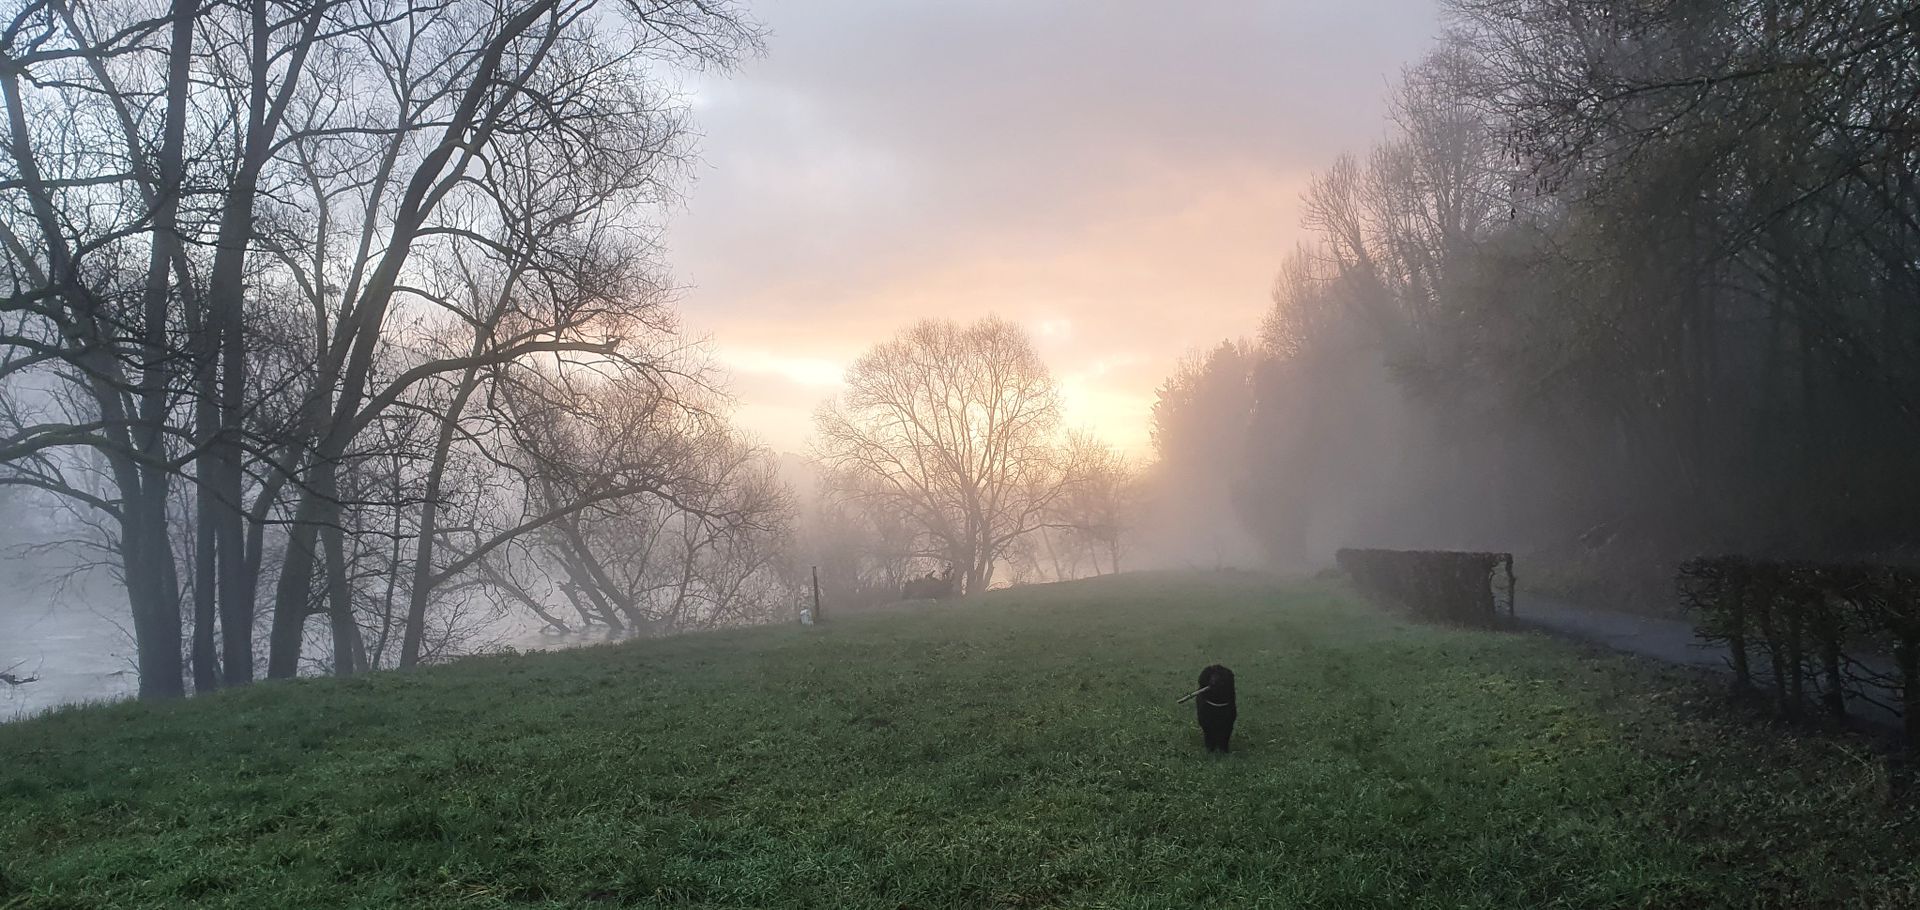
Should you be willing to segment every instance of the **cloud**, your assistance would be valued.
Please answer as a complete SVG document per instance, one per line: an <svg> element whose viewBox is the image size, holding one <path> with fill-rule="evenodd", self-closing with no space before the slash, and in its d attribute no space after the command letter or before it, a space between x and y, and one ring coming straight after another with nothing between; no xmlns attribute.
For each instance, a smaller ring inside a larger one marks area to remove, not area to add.
<svg viewBox="0 0 1920 910"><path fill-rule="evenodd" d="M844 367L834 361L817 357L789 356L751 348L723 348L717 354L719 362L737 376L771 375L800 386L829 389L839 387L844 373Z"/></svg>
<svg viewBox="0 0 1920 910"><path fill-rule="evenodd" d="M1342 150L1361 148L1381 132L1386 88L1399 69L1423 52L1437 28L1432 0L1172 4L1117 0L943 2L839 0L770 0L755 10L773 30L766 55L728 78L693 81L704 165L668 237L674 269L692 288L682 299L687 323L715 338L743 405L738 418L780 448L798 449L827 378L872 344L926 315L967 319L994 312L1026 324L1068 391L1069 420L1131 447L1142 447L1153 388L1185 350L1254 331L1278 263L1298 238L1299 196L1310 173ZM796 412L796 394L765 385L767 376L819 393Z"/></svg>

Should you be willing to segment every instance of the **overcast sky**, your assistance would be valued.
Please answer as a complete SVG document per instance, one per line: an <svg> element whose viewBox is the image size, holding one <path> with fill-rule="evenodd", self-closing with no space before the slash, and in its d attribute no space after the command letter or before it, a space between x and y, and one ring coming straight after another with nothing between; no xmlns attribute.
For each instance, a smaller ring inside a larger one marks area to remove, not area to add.
<svg viewBox="0 0 1920 910"><path fill-rule="evenodd" d="M770 30L766 54L729 75L692 82L702 164L667 237L687 327L711 336L738 400L740 424L780 451L804 451L815 406L834 391L842 368L868 346L924 315L969 319L992 312L1029 326L1065 392L1068 421L1143 456L1152 392L1186 350L1254 332L1278 266L1299 235L1300 194L1309 175L1344 150L1363 150L1383 132L1384 98L1395 75L1427 50L1439 28L1433 0L1199 0L1188 2L993 0L759 0L753 11Z"/></svg>

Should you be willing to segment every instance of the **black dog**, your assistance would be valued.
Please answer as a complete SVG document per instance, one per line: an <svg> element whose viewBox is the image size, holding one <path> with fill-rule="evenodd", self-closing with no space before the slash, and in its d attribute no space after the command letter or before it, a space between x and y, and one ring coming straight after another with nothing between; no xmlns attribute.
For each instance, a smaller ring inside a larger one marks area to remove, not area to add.
<svg viewBox="0 0 1920 910"><path fill-rule="evenodd" d="M1233 673L1230 669L1216 664L1207 667L1201 671L1198 682L1202 689L1197 695L1196 704L1197 719L1203 733L1208 752L1230 752L1229 742L1237 714Z"/></svg>

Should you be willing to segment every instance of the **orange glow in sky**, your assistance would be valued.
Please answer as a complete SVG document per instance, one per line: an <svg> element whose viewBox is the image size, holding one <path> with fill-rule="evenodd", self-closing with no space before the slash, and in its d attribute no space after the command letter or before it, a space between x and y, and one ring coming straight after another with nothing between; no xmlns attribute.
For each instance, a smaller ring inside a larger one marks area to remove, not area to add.
<svg viewBox="0 0 1920 910"><path fill-rule="evenodd" d="M697 177L668 234L670 265L687 290L679 300L688 330L709 336L737 399L737 422L779 451L805 451L814 408L837 388L839 372L862 350L924 316L970 320L992 312L1026 325L1061 384L1068 427L1088 429L1137 457L1148 454L1147 421L1155 390L1184 352L1255 331L1279 264L1298 239L1300 195L1310 174L1343 150L1362 149L1381 132L1386 87L1430 42L1438 28L1430 0L1173 5L1126 2L875 3L776 0L755 6L770 31L767 54L732 74L702 75L687 84L701 141Z"/></svg>

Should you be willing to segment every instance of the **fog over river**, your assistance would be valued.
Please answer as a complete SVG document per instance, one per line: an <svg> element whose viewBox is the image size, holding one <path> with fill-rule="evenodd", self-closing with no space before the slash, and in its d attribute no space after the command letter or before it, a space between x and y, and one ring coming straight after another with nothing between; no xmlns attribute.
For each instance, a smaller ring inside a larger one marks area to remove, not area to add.
<svg viewBox="0 0 1920 910"><path fill-rule="evenodd" d="M11 720L63 704L130 697L137 691L131 636L123 630L124 618L111 615L102 604L84 604L76 594L53 591L32 576L42 575L14 559L0 573L8 592L0 607L0 671L36 681L14 685L0 683L0 720Z"/></svg>
<svg viewBox="0 0 1920 910"><path fill-rule="evenodd" d="M71 576L72 558L27 557L17 545L8 547L0 561L0 586L6 593L0 600L0 672L35 681L12 686L0 681L0 722L15 720L63 705L133 697L137 689L133 647L124 592L104 569ZM541 630L536 619L511 615L496 619L474 651L510 647L520 650L550 650L602 643L614 639L604 627L562 634Z"/></svg>

